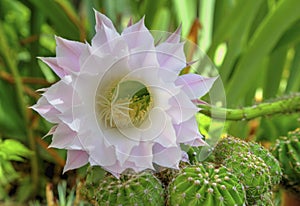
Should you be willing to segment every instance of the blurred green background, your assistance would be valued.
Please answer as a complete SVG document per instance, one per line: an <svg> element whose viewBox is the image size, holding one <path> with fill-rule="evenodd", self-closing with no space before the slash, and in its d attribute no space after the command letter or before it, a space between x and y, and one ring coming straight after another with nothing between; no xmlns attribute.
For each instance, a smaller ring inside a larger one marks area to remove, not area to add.
<svg viewBox="0 0 300 206"><path fill-rule="evenodd" d="M68 39L89 42L94 34L94 28L95 22L93 8L107 15L114 23L118 31L122 31L131 17L135 22L145 15L145 25L152 30L160 30L172 32L182 23L182 36L197 44L210 58L215 64L222 79L226 93L228 108L239 108L274 99L300 91L300 0L156 0L0 0L0 161L0 202L27 202L31 200L45 202L45 188L48 181L55 186L63 179L68 181L69 187L74 186L83 173L84 169L62 175L65 158L65 151L46 148L52 138L41 139L52 126L28 108L36 102L39 96L35 89L47 87L59 79L45 64L43 64L35 57L42 56L55 56L55 35ZM286 114L259 118L249 121L227 122L225 132L242 138L253 139L257 141L271 143L278 137L299 126L299 114ZM60 195L64 191L61 186Z"/></svg>

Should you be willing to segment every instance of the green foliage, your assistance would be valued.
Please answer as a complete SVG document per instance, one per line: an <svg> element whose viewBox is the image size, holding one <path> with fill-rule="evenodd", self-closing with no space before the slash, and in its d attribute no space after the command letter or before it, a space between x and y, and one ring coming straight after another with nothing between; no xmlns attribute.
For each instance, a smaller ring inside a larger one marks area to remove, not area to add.
<svg viewBox="0 0 300 206"><path fill-rule="evenodd" d="M4 140L0 139L0 200L6 199L8 196L9 191L11 183L19 178L19 173L16 172L14 166L13 167L13 162L18 161L16 162L21 162L25 161L25 158L33 154L24 146L24 145L17 141L12 139L8 139Z"/></svg>

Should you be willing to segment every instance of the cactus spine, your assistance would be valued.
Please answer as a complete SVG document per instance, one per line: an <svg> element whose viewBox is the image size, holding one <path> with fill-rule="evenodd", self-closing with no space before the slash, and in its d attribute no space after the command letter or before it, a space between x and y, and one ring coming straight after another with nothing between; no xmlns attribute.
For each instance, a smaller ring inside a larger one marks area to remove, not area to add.
<svg viewBox="0 0 300 206"><path fill-rule="evenodd" d="M218 167L211 163L200 163L197 165L189 166L185 168L174 178L169 186L168 191L168 205L172 206L191 205L189 206L204 205L209 206L234 205L238 206L240 205L244 205L245 201L245 191L243 185L239 182L238 178L225 167Z"/></svg>

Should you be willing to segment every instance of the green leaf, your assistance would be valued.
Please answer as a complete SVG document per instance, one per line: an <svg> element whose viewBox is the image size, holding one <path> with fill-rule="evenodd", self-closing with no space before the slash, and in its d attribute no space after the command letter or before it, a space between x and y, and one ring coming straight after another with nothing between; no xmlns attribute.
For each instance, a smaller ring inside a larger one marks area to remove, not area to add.
<svg viewBox="0 0 300 206"><path fill-rule="evenodd" d="M300 75L300 43L298 43L295 47L295 52L293 60L290 68L290 72L287 83L286 89L286 93L294 92L298 92L300 89L300 83L299 79Z"/></svg>
<svg viewBox="0 0 300 206"><path fill-rule="evenodd" d="M42 0L44 1L38 0L29 0L32 4L36 6L45 16L47 18L51 21L52 24L54 29L56 30L56 34L65 38L76 40L80 39L80 36L79 29L70 19L62 8L56 1L50 0Z"/></svg>
<svg viewBox="0 0 300 206"><path fill-rule="evenodd" d="M23 159L24 157L28 157L32 154L30 150L22 144L19 142L13 139L7 139L3 141L0 138L0 157L2 157L2 160L11 161L11 160L18 161L23 161Z"/></svg>
<svg viewBox="0 0 300 206"><path fill-rule="evenodd" d="M194 0L185 1L179 0L173 0L173 3L175 8L175 12L177 19L178 26L181 22L182 24L182 34L183 36L187 36L190 29L194 20L197 16L197 2Z"/></svg>
<svg viewBox="0 0 300 206"><path fill-rule="evenodd" d="M14 137L19 139L25 141L26 135L26 129L23 121L20 115L19 109L15 109L19 106L18 105L16 101L16 97L12 94L15 94L14 89L11 85L7 85L9 84L4 82L5 81L0 80L0 134L5 136L8 137Z"/></svg>
<svg viewBox="0 0 300 206"><path fill-rule="evenodd" d="M287 30L292 24L300 18L300 13L297 11L300 6L300 1L296 0L287 0L285 1L280 1L276 9L271 11L258 28L255 33L249 44L249 47L241 58L233 75L228 85L227 90L227 94L228 106L236 105L242 101L244 96L243 94L247 94L253 83L256 79L262 72L258 69L260 65L267 54L268 55L274 47L280 38Z"/></svg>
<svg viewBox="0 0 300 206"><path fill-rule="evenodd" d="M288 50L288 47L282 47L272 52L269 58L269 63L267 69L266 67L265 80L264 78L263 93L264 99L269 99L273 97L274 99L278 93L279 87L281 80L284 67Z"/></svg>
<svg viewBox="0 0 300 206"><path fill-rule="evenodd" d="M257 11L257 10L263 1L261 0L258 0L254 1L237 1L236 4L233 9L228 15L229 16L223 16L223 20L219 22L215 22L215 24L212 44L208 52L209 57L213 57L215 51L218 45L223 42L228 40L229 39L234 38L231 36L235 33L239 35L241 35L241 28L239 27L248 26L246 25L252 22L248 20L252 20L254 16Z"/></svg>

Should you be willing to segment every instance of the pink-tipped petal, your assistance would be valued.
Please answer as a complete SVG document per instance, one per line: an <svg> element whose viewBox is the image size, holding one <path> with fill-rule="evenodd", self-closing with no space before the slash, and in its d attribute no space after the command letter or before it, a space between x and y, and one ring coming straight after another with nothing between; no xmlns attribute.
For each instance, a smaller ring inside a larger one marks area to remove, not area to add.
<svg viewBox="0 0 300 206"><path fill-rule="evenodd" d="M95 10L96 21L96 25L95 27L96 33L92 40L92 46L96 47L100 47L104 45L104 44L108 44L113 40L119 37L120 36L113 25L113 24L109 18L108 18L104 15L96 11Z"/></svg>
<svg viewBox="0 0 300 206"><path fill-rule="evenodd" d="M58 126L59 125L56 125L52 127L51 128L46 135L43 136L43 138L46 138L48 136L53 135L53 134Z"/></svg>
<svg viewBox="0 0 300 206"><path fill-rule="evenodd" d="M127 27L129 27L133 25L133 20L131 16L127 24Z"/></svg>
<svg viewBox="0 0 300 206"><path fill-rule="evenodd" d="M179 76L175 83L178 86L182 86L182 90L188 95L190 99L197 99L202 96L206 94L210 89L215 81L218 77L214 77L210 78L195 74L184 74L186 75Z"/></svg>
<svg viewBox="0 0 300 206"><path fill-rule="evenodd" d="M204 146L208 146L208 144L201 138L199 137L191 141L184 143L187 145L189 145L195 147Z"/></svg>
<svg viewBox="0 0 300 206"><path fill-rule="evenodd" d="M56 48L57 58L57 64L69 73L71 72L69 71L79 72L80 70L80 66L79 62L80 56L85 48L87 46L81 42L77 42L64 39L60 37L55 37L57 46Z"/></svg>
<svg viewBox="0 0 300 206"><path fill-rule="evenodd" d="M172 118L174 124L180 124L180 123L188 120L196 114L199 110L189 99L183 92L180 92L180 93L174 96L170 99L169 103L171 106L167 111L167 112Z"/></svg>
<svg viewBox="0 0 300 206"><path fill-rule="evenodd" d="M105 139L99 134L97 136L90 134L92 135L83 135L87 138L83 139L82 138L83 145L87 151L89 151L90 156L89 161L92 165L110 166L116 164L118 160L116 154L114 146L106 146L104 143Z"/></svg>
<svg viewBox="0 0 300 206"><path fill-rule="evenodd" d="M95 28L96 32L101 32L103 28L104 25L108 28L116 32L116 30L111 20L103 14L95 10L94 10L96 21L96 23Z"/></svg>
<svg viewBox="0 0 300 206"><path fill-rule="evenodd" d="M180 148L180 146L174 147L170 147L166 148L162 146L159 144L155 144L153 148L153 152L154 156L153 162L164 167L167 167L177 169L179 168L179 163L182 157L182 152Z"/></svg>
<svg viewBox="0 0 300 206"><path fill-rule="evenodd" d="M37 104L36 104L31 107L29 107L37 112L44 118L48 121L52 123L59 123L61 122L58 117L57 115L58 115L61 113L51 105L43 95L38 101Z"/></svg>
<svg viewBox="0 0 300 206"><path fill-rule="evenodd" d="M61 78L68 74L68 72L64 70L61 66L59 66L57 62L57 58L49 57L39 57L39 59L43 61L45 63L53 70L55 74Z"/></svg>
<svg viewBox="0 0 300 206"><path fill-rule="evenodd" d="M180 24L178 28L177 28L175 32L170 35L165 42L170 43L175 43L175 44L180 42L182 26L182 24Z"/></svg>
<svg viewBox="0 0 300 206"><path fill-rule="evenodd" d="M188 152L182 151L182 156L181 161L189 163L190 161L189 162L189 157L187 153Z"/></svg>
<svg viewBox="0 0 300 206"><path fill-rule="evenodd" d="M156 47L157 52L157 56L160 67L164 69L170 70L174 72L178 75L181 70L186 66L186 61L184 51L183 49L184 45L183 43L179 43L175 44L165 42L163 43L162 43Z"/></svg>
<svg viewBox="0 0 300 206"><path fill-rule="evenodd" d="M156 54L155 51L154 40L151 34L144 24L144 18L138 22L124 29L124 30L121 35L122 35L123 39L127 42L129 49L131 53L129 61L129 66L130 64L131 69L136 69L146 67L158 67L159 63L158 65Z"/></svg>
<svg viewBox="0 0 300 206"><path fill-rule="evenodd" d="M124 29L124 30L121 34L126 41L130 49L135 49L139 48L140 50L143 49L149 49L153 48L154 51L154 40L151 34L144 24L144 19L143 17L140 21Z"/></svg>
<svg viewBox="0 0 300 206"><path fill-rule="evenodd" d="M147 142L140 142L138 146L134 147L128 160L130 162L134 162L136 167L139 168L147 169L147 168L151 169L155 169L153 167L152 160L153 162L153 156L152 151L153 143Z"/></svg>
<svg viewBox="0 0 300 206"><path fill-rule="evenodd" d="M171 122L171 121L170 117L165 123L164 127L157 137L157 138L153 140L157 143L158 143L164 147L173 147L177 145L176 140L177 139L175 131L173 126Z"/></svg>
<svg viewBox="0 0 300 206"><path fill-rule="evenodd" d="M177 138L177 143L185 143L193 141L195 139L199 138L203 138L198 129L198 127L195 116L193 117L188 120L177 125L175 123L174 126L178 140Z"/></svg>
<svg viewBox="0 0 300 206"><path fill-rule="evenodd" d="M125 171L127 167L128 168L132 168L133 169L137 172L136 170L137 168L133 162L131 162L127 161L124 165L121 166L121 165L118 160L115 164L108 166L103 166L104 169L108 171L117 178L119 179L121 173Z"/></svg>
<svg viewBox="0 0 300 206"><path fill-rule="evenodd" d="M114 129L110 129L106 132L104 133L107 144L115 147L117 157L120 162L121 165L126 161L131 153L132 149L136 146L140 144L139 143L138 141L135 141L129 137L125 138L121 132L120 134L120 131Z"/></svg>
<svg viewBox="0 0 300 206"><path fill-rule="evenodd" d="M75 150L82 150L84 149L80 141L77 136L77 133L69 128L67 125L63 124L59 124L56 129L53 135L52 141L49 147L54 148L64 149Z"/></svg>
<svg viewBox="0 0 300 206"><path fill-rule="evenodd" d="M66 164L64 168L63 173L67 172L66 171L78 168L88 163L88 160L89 156L87 152L80 150L68 150L67 155L67 159Z"/></svg>
<svg viewBox="0 0 300 206"><path fill-rule="evenodd" d="M75 106L78 104L79 100L79 98L77 94L74 90L71 85L67 85L64 81L60 81L50 87L44 95L44 96L52 106L56 108L58 111L63 112L69 109L71 105ZM65 77L62 78L66 78L66 75ZM60 95L63 94L65 95Z"/></svg>

